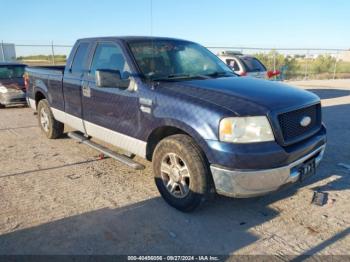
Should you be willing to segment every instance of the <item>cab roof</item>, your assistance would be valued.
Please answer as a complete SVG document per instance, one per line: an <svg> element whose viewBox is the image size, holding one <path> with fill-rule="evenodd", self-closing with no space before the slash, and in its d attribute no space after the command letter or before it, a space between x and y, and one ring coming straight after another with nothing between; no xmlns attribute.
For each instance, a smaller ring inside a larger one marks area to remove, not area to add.
<svg viewBox="0 0 350 262"><path fill-rule="evenodd" d="M117 40L121 40L126 42L130 42L147 41L168 40L181 41L192 42L187 40L174 38L167 37L147 36L109 36L107 37L95 37L78 39L78 41L90 41Z"/></svg>

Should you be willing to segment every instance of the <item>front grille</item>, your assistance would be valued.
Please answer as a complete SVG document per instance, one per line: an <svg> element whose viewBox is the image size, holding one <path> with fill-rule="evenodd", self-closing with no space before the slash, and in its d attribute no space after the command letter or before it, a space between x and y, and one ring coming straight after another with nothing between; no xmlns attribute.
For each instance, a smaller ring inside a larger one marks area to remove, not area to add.
<svg viewBox="0 0 350 262"><path fill-rule="evenodd" d="M282 133L284 139L284 143L288 144L289 143L296 142L311 135L315 132L321 128L321 104L317 104L308 107L285 113L279 115L278 118L279 123ZM300 124L302 119L307 116L311 118L311 122L308 126L304 127Z"/></svg>
<svg viewBox="0 0 350 262"><path fill-rule="evenodd" d="M21 103L26 102L26 99L24 98L14 98L9 100L11 101L9 102L14 103Z"/></svg>

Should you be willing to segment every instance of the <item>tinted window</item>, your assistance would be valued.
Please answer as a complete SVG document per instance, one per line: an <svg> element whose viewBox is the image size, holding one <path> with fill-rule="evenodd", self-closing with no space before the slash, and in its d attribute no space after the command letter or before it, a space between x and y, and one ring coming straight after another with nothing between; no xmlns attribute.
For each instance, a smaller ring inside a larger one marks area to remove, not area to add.
<svg viewBox="0 0 350 262"><path fill-rule="evenodd" d="M92 63L90 72L93 76L97 70L101 69L116 70L120 71L122 78L127 78L129 70L129 68L127 64L121 48L117 45L112 43L102 43L97 46Z"/></svg>
<svg viewBox="0 0 350 262"><path fill-rule="evenodd" d="M235 71L240 71L240 69L237 61L233 59L226 59L226 61L227 65L228 65Z"/></svg>
<svg viewBox="0 0 350 262"><path fill-rule="evenodd" d="M75 55L74 58L71 69L72 73L79 73L83 72L85 61L86 63L86 60L88 52L89 43L80 43Z"/></svg>
<svg viewBox="0 0 350 262"><path fill-rule="evenodd" d="M240 57L241 60L245 67L247 72L257 72L266 71L266 69L264 65L257 59L253 57Z"/></svg>
<svg viewBox="0 0 350 262"><path fill-rule="evenodd" d="M10 66L0 66L0 79L16 78L20 78L23 76L24 72L24 66L12 66L8 65Z"/></svg>

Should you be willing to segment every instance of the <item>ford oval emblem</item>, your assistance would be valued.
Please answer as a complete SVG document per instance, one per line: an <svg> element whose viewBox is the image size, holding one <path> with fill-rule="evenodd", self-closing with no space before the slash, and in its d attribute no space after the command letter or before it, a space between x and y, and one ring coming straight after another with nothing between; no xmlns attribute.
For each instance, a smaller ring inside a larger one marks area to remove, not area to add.
<svg viewBox="0 0 350 262"><path fill-rule="evenodd" d="M311 121L311 117L307 116L305 116L301 119L300 124L302 127L306 127L310 125Z"/></svg>

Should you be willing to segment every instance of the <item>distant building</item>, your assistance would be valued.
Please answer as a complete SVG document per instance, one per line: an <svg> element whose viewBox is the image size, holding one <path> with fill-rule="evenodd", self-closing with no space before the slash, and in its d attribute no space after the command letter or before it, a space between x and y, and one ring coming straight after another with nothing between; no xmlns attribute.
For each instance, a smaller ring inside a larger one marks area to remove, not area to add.
<svg viewBox="0 0 350 262"><path fill-rule="evenodd" d="M0 43L0 62L12 62L16 60L16 55L15 46L14 44L6 43Z"/></svg>
<svg viewBox="0 0 350 262"><path fill-rule="evenodd" d="M350 62L350 50L346 50L348 51L344 51L340 52L338 57L340 61L341 60L346 62Z"/></svg>

